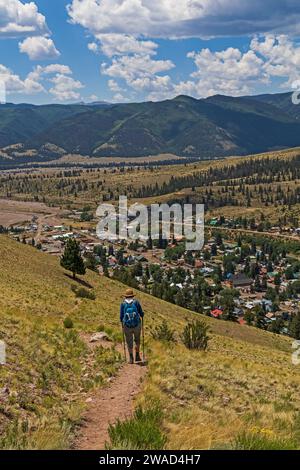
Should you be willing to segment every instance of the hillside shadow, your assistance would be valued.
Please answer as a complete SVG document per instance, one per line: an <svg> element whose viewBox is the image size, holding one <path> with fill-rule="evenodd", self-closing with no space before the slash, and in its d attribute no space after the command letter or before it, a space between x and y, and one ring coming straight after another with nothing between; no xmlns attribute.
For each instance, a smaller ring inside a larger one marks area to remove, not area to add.
<svg viewBox="0 0 300 470"><path fill-rule="evenodd" d="M80 285L89 289L93 289L93 286L89 283L84 280L77 277L74 280L73 276L66 273L63 274L70 279L74 282L75 282Z"/></svg>

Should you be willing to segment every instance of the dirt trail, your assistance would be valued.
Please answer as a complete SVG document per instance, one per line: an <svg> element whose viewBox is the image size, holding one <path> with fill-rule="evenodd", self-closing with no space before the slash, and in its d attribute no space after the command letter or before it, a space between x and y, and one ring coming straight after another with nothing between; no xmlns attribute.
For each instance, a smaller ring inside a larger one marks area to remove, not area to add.
<svg viewBox="0 0 300 470"><path fill-rule="evenodd" d="M147 366L125 364L111 381L107 387L101 388L88 398L88 404L87 409L83 417L84 421L74 447L77 450L104 450L105 444L109 439L108 431L109 425L115 423L118 419L124 420L132 415L134 408L134 399L141 389L142 382L147 372Z"/></svg>

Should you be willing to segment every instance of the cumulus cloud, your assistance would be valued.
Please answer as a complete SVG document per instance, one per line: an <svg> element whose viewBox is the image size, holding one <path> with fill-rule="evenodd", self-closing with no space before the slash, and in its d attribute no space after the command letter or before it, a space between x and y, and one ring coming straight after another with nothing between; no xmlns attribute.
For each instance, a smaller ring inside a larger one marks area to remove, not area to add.
<svg viewBox="0 0 300 470"><path fill-rule="evenodd" d="M284 83L280 86L290 88L295 81L300 79L300 47L295 45L286 35L275 36L273 35L268 35L263 38L256 37L252 40L250 48L263 59L265 73L270 77L284 78Z"/></svg>
<svg viewBox="0 0 300 470"><path fill-rule="evenodd" d="M92 52L96 53L99 52L99 47L97 43L93 42L92 42L88 44L88 49Z"/></svg>
<svg viewBox="0 0 300 470"><path fill-rule="evenodd" d="M223 94L237 96L255 93L258 85L262 86L271 84L275 78L280 87L287 90L291 89L293 84L300 76L300 47L296 45L285 35L254 36L250 44L249 50L243 53L239 49L231 48L217 52L213 52L206 48L196 52L190 52L187 57L194 61L196 71L192 73L189 80L174 85L174 90L177 94L181 93L199 97L204 97L216 94Z"/></svg>
<svg viewBox="0 0 300 470"><path fill-rule="evenodd" d="M0 81L5 84L5 89L7 94L16 93L21 93L29 95L46 91L43 86L36 78L36 77L30 74L23 80L19 75L15 74L12 70L1 64L0 65Z"/></svg>
<svg viewBox="0 0 300 470"><path fill-rule="evenodd" d="M208 49L203 49L199 52L191 52L187 56L194 61L197 70L191 74L191 78L195 79L194 88L198 96L209 96L214 94L221 93L233 96L250 93L254 85L259 81L267 81L267 76L263 70L264 61L251 50L243 54L240 50L233 48L229 48L219 52L213 52ZM191 87L191 83L189 83L188 87Z"/></svg>
<svg viewBox="0 0 300 470"><path fill-rule="evenodd" d="M38 8L35 2L24 3L19 0L0 0L0 37L15 37L27 35L44 35L49 33L45 18L38 10Z"/></svg>
<svg viewBox="0 0 300 470"><path fill-rule="evenodd" d="M108 81L108 85L111 91L117 93L122 91L122 89L116 81L112 79L111 79L109 80Z"/></svg>
<svg viewBox="0 0 300 470"><path fill-rule="evenodd" d="M101 44L101 50L106 56L111 57L120 55L133 54L146 54L152 55L156 54L156 50L158 46L155 42L151 41L147 41L139 40L132 36L124 34L98 34L97 37Z"/></svg>
<svg viewBox="0 0 300 470"><path fill-rule="evenodd" d="M26 53L31 60L41 60L58 58L60 56L60 52L56 48L54 43L52 39L41 36L36 36L32 37L27 37L24 41L19 43L19 49L21 53Z"/></svg>
<svg viewBox="0 0 300 470"><path fill-rule="evenodd" d="M112 60L101 65L101 72L113 80L109 86L112 92L119 93L119 81L124 81L129 88L152 99L164 99L183 93L198 97L204 97L219 93L237 96L252 93L258 85L264 86L276 77L283 80L282 86L291 85L299 73L299 49L282 32L293 34L300 33L300 3L295 0L266 0L262 2L258 0L223 0L72 0L67 8L71 21L82 26L94 37L94 41L87 46L94 52L101 52ZM188 58L194 62L195 72L185 81L174 83L169 75L164 73L175 66L170 60L159 60L155 58L158 46L152 38L167 38L171 39L193 37L208 38L229 35L256 35L247 52L242 52L234 47L218 52L205 49L188 53Z"/></svg>
<svg viewBox="0 0 300 470"><path fill-rule="evenodd" d="M141 35L148 37L180 38L193 37L200 37L205 38L215 36L249 35L257 33L278 32L278 31L297 35L300 31L300 3L296 0L264 0L264 3L259 0L228 0L73 0L67 8L71 21L75 24L79 24L95 35L102 34L127 34L137 37Z"/></svg>
<svg viewBox="0 0 300 470"><path fill-rule="evenodd" d="M174 68L173 62L166 60L157 60L148 54L137 54L114 57L109 64L103 63L101 69L102 73L111 77L108 83L111 90L115 93L122 91L120 82L124 81L127 87L135 92L152 100L160 100L170 98L180 94L184 94L200 98L221 94L238 96L256 93L258 87L268 92L268 87L276 79L276 85L287 90L292 89L294 82L300 78L300 47L295 44L285 35L255 36L251 41L248 50L244 51L231 47L218 52L205 48L199 51L192 51L186 56L193 61L195 68L186 81L174 82L166 72Z"/></svg>
<svg viewBox="0 0 300 470"><path fill-rule="evenodd" d="M136 54L132 56L124 56L114 59L110 65L103 63L101 68L103 73L109 76L121 78L128 82L130 82L138 78L147 76L151 76L155 74L169 70L175 67L175 66L171 60L153 60L150 55L138 55Z"/></svg>
<svg viewBox="0 0 300 470"><path fill-rule="evenodd" d="M61 64L52 64L43 67L39 65L32 70L24 79L5 66L0 64L0 82L5 83L5 89L8 95L15 93L30 95L41 93L51 94L56 100L63 101L77 100L81 98L79 90L85 87L79 80L75 80L72 76L72 71L69 66Z"/></svg>
<svg viewBox="0 0 300 470"><path fill-rule="evenodd" d="M81 97L79 90L85 86L78 80L76 80L69 76L60 74L57 74L49 80L55 85L48 90L54 97L60 101L64 101L77 100Z"/></svg>
<svg viewBox="0 0 300 470"><path fill-rule="evenodd" d="M146 93L149 95L149 99L158 99L168 92L171 86L171 78L167 75L159 75L160 73L165 72L175 67L172 61L168 60L153 60L150 55L143 55L135 54L132 56L122 56L113 59L111 64L103 63L101 69L102 73L114 78L108 82L112 91L121 91L117 89L118 85L114 79L117 78L125 81L127 86L140 93Z"/></svg>

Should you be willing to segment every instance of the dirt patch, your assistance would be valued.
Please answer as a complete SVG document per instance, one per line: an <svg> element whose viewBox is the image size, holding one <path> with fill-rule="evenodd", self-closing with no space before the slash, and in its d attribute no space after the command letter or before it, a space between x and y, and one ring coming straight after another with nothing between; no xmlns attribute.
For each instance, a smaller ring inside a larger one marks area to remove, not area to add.
<svg viewBox="0 0 300 470"><path fill-rule="evenodd" d="M147 367L138 364L132 365L128 364L124 364L115 377L111 379L109 385L96 391L87 398L87 408L83 418L83 424L74 445L74 449L79 450L101 450L105 449L105 444L109 439L108 429L110 424L114 424L118 420L124 420L132 416L134 409L134 400L141 390L143 380L147 372ZM111 343L105 341L100 343L90 343L89 347L92 348L100 344L105 347L111 347ZM122 351L122 347L118 346L117 350Z"/></svg>
<svg viewBox="0 0 300 470"><path fill-rule="evenodd" d="M31 221L34 216L39 217L40 215L47 214L50 216L56 214L58 210L57 208L50 208L45 204L36 202L18 201L6 199L0 199L0 225L7 227L16 224Z"/></svg>

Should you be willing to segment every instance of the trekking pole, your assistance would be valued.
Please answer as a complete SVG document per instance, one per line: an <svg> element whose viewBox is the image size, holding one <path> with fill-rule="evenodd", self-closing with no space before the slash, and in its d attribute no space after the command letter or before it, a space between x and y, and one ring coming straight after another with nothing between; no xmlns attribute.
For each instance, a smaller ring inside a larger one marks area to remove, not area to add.
<svg viewBox="0 0 300 470"><path fill-rule="evenodd" d="M123 340L124 356L125 362L127 362L126 346L125 337L124 326L122 323L122 330Z"/></svg>
<svg viewBox="0 0 300 470"><path fill-rule="evenodd" d="M145 342L144 327L144 318L142 318L142 347L143 353L142 351L143 357L143 364L145 361Z"/></svg>

